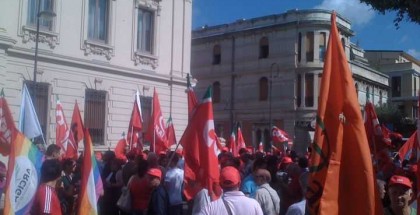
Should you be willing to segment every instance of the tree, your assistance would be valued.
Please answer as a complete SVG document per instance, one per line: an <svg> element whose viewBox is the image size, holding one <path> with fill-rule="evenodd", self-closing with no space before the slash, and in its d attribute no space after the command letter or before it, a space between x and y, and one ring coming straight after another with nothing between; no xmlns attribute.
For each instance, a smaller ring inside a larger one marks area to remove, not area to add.
<svg viewBox="0 0 420 215"><path fill-rule="evenodd" d="M374 10L376 10L382 14L385 14L385 12L396 11L397 13L396 17L394 20L394 24L398 29L400 23L405 17L407 21L415 22L414 23L420 24L420 1L418 0L360 0L360 2L364 3L371 6Z"/></svg>

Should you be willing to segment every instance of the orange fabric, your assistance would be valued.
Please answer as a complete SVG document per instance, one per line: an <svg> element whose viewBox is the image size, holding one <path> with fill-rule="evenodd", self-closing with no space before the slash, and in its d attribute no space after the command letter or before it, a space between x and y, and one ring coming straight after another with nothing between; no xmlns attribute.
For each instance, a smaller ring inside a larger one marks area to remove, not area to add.
<svg viewBox="0 0 420 215"><path fill-rule="evenodd" d="M336 25L336 16L334 12L331 17L331 27L322 77L317 118L317 124L311 158L310 177L306 196L309 209L311 214L338 214L342 215L367 214L383 214L378 194L375 189L376 183L373 172L372 161L358 101L352 76L340 39Z"/></svg>

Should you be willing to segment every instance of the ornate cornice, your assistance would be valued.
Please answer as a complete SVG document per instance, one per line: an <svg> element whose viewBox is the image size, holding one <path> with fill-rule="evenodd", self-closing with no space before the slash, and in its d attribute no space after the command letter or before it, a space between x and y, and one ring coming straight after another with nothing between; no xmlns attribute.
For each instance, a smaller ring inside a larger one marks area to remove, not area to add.
<svg viewBox="0 0 420 215"><path fill-rule="evenodd" d="M84 54L87 55L93 54L96 55L104 55L109 61L114 55L114 47L103 44L96 43L91 41L85 40L82 49L84 50Z"/></svg>
<svg viewBox="0 0 420 215"><path fill-rule="evenodd" d="M46 43L51 47L49 48L54 49L57 44L59 44L58 34L57 34L53 32L41 31L40 29L39 34L38 42L42 43ZM27 42L32 41L36 42L36 30L30 27L24 26L22 28L22 42L25 43L29 43Z"/></svg>
<svg viewBox="0 0 420 215"><path fill-rule="evenodd" d="M158 60L157 58L153 56L149 56L142 54L138 52L135 52L134 55L134 60L136 67L138 64L149 65L154 69L158 66Z"/></svg>

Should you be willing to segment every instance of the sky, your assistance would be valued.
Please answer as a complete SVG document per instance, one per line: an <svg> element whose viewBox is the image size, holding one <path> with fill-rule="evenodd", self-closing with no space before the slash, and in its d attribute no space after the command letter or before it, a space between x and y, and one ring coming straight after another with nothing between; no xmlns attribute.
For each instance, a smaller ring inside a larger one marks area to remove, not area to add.
<svg viewBox="0 0 420 215"><path fill-rule="evenodd" d="M364 50L403 50L419 60L420 60L420 24L417 24L403 20L400 24L399 30L394 26L395 12L390 12L383 15L357 0L193 0L193 16L192 18L193 30L205 25L210 26L235 22L240 19L246 19L275 14L280 14L292 9L312 9L316 8L323 9L335 10L346 18L351 21L353 30L355 34L350 40L354 43L358 43Z"/></svg>

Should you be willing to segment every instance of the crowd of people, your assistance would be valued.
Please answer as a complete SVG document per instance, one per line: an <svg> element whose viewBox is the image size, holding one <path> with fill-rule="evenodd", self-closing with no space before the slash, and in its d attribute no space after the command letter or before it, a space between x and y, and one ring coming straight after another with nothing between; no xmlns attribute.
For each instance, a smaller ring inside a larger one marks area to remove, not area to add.
<svg viewBox="0 0 420 215"><path fill-rule="evenodd" d="M227 149L222 151L218 156L220 171L220 181L221 195L217 200L211 201L206 188L201 189L192 200L188 201L183 197L184 163L182 150L155 153L146 151L132 150L127 152L124 159L119 158L111 151L96 154L105 193L98 199L98 214L103 215L175 215L198 214L202 215L219 214L237 214L292 215L305 214L306 208L305 194L309 176L309 153L299 156L294 152L289 150L272 154L259 152L254 153L248 149L244 148L239 151L239 156L235 157ZM82 160L60 159L60 147L51 144L46 151L46 157L41 169L41 182L37 190L30 214L57 214L70 215L77 214L78 202L78 195L80 188ZM416 175L417 167L413 160L400 162L398 157L394 159L383 154L376 162L377 183L385 214L402 214L407 215L416 214L415 194L417 190L416 185ZM125 189L129 194L131 206L129 210L120 208L117 203ZM6 166L2 163L1 168L0 182L4 182Z"/></svg>

